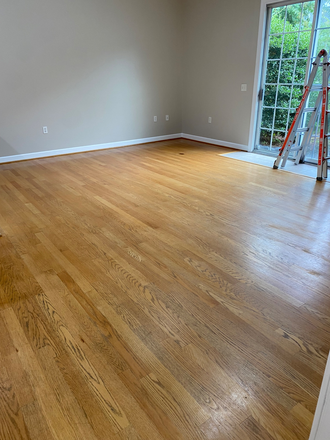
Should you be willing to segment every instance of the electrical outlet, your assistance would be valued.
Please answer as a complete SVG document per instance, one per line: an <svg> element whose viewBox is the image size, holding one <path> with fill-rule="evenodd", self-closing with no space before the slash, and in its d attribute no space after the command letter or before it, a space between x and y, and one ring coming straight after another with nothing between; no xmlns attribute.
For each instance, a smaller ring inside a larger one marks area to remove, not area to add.
<svg viewBox="0 0 330 440"><path fill-rule="evenodd" d="M208 117L208 123L211 124L212 122L212 117Z"/></svg>
<svg viewBox="0 0 330 440"><path fill-rule="evenodd" d="M43 132L44 134L48 134L48 127L46 126L43 127Z"/></svg>
<svg viewBox="0 0 330 440"><path fill-rule="evenodd" d="M156 116L154 116L154 122L157 122L158 121L158 117Z"/></svg>
<svg viewBox="0 0 330 440"><path fill-rule="evenodd" d="M169 115L166 115L166 121L169 121L170 119Z"/></svg>
<svg viewBox="0 0 330 440"><path fill-rule="evenodd" d="M247 90L247 84L241 84L241 90L242 92L246 92Z"/></svg>

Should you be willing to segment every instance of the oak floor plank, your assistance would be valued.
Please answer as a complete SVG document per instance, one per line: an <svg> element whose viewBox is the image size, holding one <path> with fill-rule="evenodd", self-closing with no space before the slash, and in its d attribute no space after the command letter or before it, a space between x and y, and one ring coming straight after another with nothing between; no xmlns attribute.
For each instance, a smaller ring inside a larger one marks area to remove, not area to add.
<svg viewBox="0 0 330 440"><path fill-rule="evenodd" d="M5 382L0 382L0 438L8 440L30 440L31 438L28 431L18 402L17 397L14 391L13 386L9 381Z"/></svg>
<svg viewBox="0 0 330 440"><path fill-rule="evenodd" d="M42 409L37 400L24 406L21 409L27 429L32 440L54 440L56 437L52 433Z"/></svg>
<svg viewBox="0 0 330 440"><path fill-rule="evenodd" d="M247 419L241 424L241 429L246 433L247 437L251 440L274 440L274 437L269 434L263 427L256 422L252 416Z"/></svg>
<svg viewBox="0 0 330 440"><path fill-rule="evenodd" d="M70 439L79 440L74 430L66 418L59 403L58 403L53 391L49 386L44 375L37 359L21 328L17 319L12 309L7 309L1 312L12 339L17 348L20 359L25 368L37 399L43 411L43 415L51 429L52 435L58 440Z"/></svg>

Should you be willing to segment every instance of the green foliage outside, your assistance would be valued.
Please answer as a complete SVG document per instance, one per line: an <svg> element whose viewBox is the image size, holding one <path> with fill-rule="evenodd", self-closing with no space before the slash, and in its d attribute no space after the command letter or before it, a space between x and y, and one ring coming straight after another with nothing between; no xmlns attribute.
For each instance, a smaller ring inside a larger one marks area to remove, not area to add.
<svg viewBox="0 0 330 440"><path fill-rule="evenodd" d="M274 8L272 12L270 31L267 66L264 95L264 105L261 126L260 144L269 146L271 142L271 132L264 129L271 129L274 121L274 131L272 146L277 147L283 143L286 132L289 128L302 97L311 32L314 9L314 0L306 3L301 3ZM322 49L330 50L330 29L322 29L318 31L315 50L316 54ZM319 27L330 27L330 0L322 0ZM315 82L320 84L322 72L320 68ZM310 99L310 106L316 99L317 93L313 93Z"/></svg>

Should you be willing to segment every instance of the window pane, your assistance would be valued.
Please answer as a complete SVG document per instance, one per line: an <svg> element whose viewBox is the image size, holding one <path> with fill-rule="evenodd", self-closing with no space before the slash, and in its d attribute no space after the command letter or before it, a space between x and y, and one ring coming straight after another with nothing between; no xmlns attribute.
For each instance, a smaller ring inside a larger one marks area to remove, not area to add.
<svg viewBox="0 0 330 440"><path fill-rule="evenodd" d="M278 82L279 62L280 61L269 61L267 64L267 70L266 79L266 83L276 83Z"/></svg>
<svg viewBox="0 0 330 440"><path fill-rule="evenodd" d="M278 109L276 109L274 128L274 129L279 130L286 130L287 121L288 117L288 110Z"/></svg>
<svg viewBox="0 0 330 440"><path fill-rule="evenodd" d="M325 49L329 52L330 46L330 29L322 29L317 31L317 38L316 51L316 55L318 54L320 50Z"/></svg>
<svg viewBox="0 0 330 440"><path fill-rule="evenodd" d="M277 107L280 107L289 108L290 99L291 93L291 87L285 86L279 86L277 101Z"/></svg>
<svg viewBox="0 0 330 440"><path fill-rule="evenodd" d="M265 146L270 146L271 140L271 131L262 129L260 132L260 139L259 141L260 145Z"/></svg>
<svg viewBox="0 0 330 440"><path fill-rule="evenodd" d="M309 2L303 3L303 12L302 17L301 30L311 30L313 21L315 3L316 2L313 1Z"/></svg>
<svg viewBox="0 0 330 440"><path fill-rule="evenodd" d="M290 128L296 113L296 109L290 109L289 113L289 117L288 128Z"/></svg>
<svg viewBox="0 0 330 440"><path fill-rule="evenodd" d="M285 132L281 131L274 131L273 136L272 142L272 146L273 148L277 148L282 146L285 139Z"/></svg>
<svg viewBox="0 0 330 440"><path fill-rule="evenodd" d="M312 91L309 96L308 107L312 107L315 106L317 98L318 98L319 92L315 91Z"/></svg>
<svg viewBox="0 0 330 440"><path fill-rule="evenodd" d="M286 6L276 8L272 9L271 23L270 30L270 34L281 33L283 32L286 12Z"/></svg>
<svg viewBox="0 0 330 440"><path fill-rule="evenodd" d="M312 112L308 112L305 117L304 123L304 127L307 127L310 121L311 115L312 117Z"/></svg>
<svg viewBox="0 0 330 440"><path fill-rule="evenodd" d="M298 33L293 33L289 34L285 34L284 36L283 51L283 58L295 58L296 56L297 47L298 43Z"/></svg>
<svg viewBox="0 0 330 440"><path fill-rule="evenodd" d="M293 78L293 74L295 61L293 60L287 60L282 62L280 75L279 82L283 84L283 83L288 84L292 83Z"/></svg>
<svg viewBox="0 0 330 440"><path fill-rule="evenodd" d="M303 84L304 82L306 71L306 69L307 59L300 59L296 61L296 67L294 79L294 83L297 84Z"/></svg>
<svg viewBox="0 0 330 440"><path fill-rule="evenodd" d="M272 128L273 123L274 109L275 108L265 108L263 109L261 125L264 128Z"/></svg>
<svg viewBox="0 0 330 440"><path fill-rule="evenodd" d="M287 14L285 26L285 32L298 31L300 28L300 23L302 7L302 3L295 4L287 6Z"/></svg>
<svg viewBox="0 0 330 440"><path fill-rule="evenodd" d="M303 86L294 86L293 89L292 97L291 108L296 109L299 105L301 101L303 94Z"/></svg>
<svg viewBox="0 0 330 440"><path fill-rule="evenodd" d="M330 1L328 0L322 0L321 2L320 13L320 17L318 26L319 28L330 27Z"/></svg>
<svg viewBox="0 0 330 440"><path fill-rule="evenodd" d="M310 145L307 147L306 152L306 158L311 159L317 159L318 157L319 138L317 137L313 137Z"/></svg>
<svg viewBox="0 0 330 440"><path fill-rule="evenodd" d="M309 46L310 42L311 32L301 32L300 34L299 41L298 54L297 52L298 57L306 57L308 56Z"/></svg>
<svg viewBox="0 0 330 440"><path fill-rule="evenodd" d="M313 84L322 84L323 76L323 72L321 68L319 67L316 74Z"/></svg>
<svg viewBox="0 0 330 440"><path fill-rule="evenodd" d="M269 42L269 46L268 59L277 59L281 58L281 53L283 36L282 35L278 36L279 35L273 35L275 36L271 36Z"/></svg>
<svg viewBox="0 0 330 440"><path fill-rule="evenodd" d="M265 86L264 101L264 105L269 107L273 107L275 106L275 102L277 86L267 85L269 86Z"/></svg>

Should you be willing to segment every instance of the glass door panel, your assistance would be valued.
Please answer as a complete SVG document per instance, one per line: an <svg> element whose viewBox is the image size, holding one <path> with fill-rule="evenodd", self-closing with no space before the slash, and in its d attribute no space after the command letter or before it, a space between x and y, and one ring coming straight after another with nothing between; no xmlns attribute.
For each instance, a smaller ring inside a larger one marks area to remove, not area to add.
<svg viewBox="0 0 330 440"><path fill-rule="evenodd" d="M315 1L307 1L283 6L269 8L269 23L267 33L267 45L266 45L262 88L264 93L259 110L257 139L255 148L261 152L277 155L292 121L303 94L303 89L308 61L308 57L311 40ZM330 2L330 0L323 0L326 2Z"/></svg>

